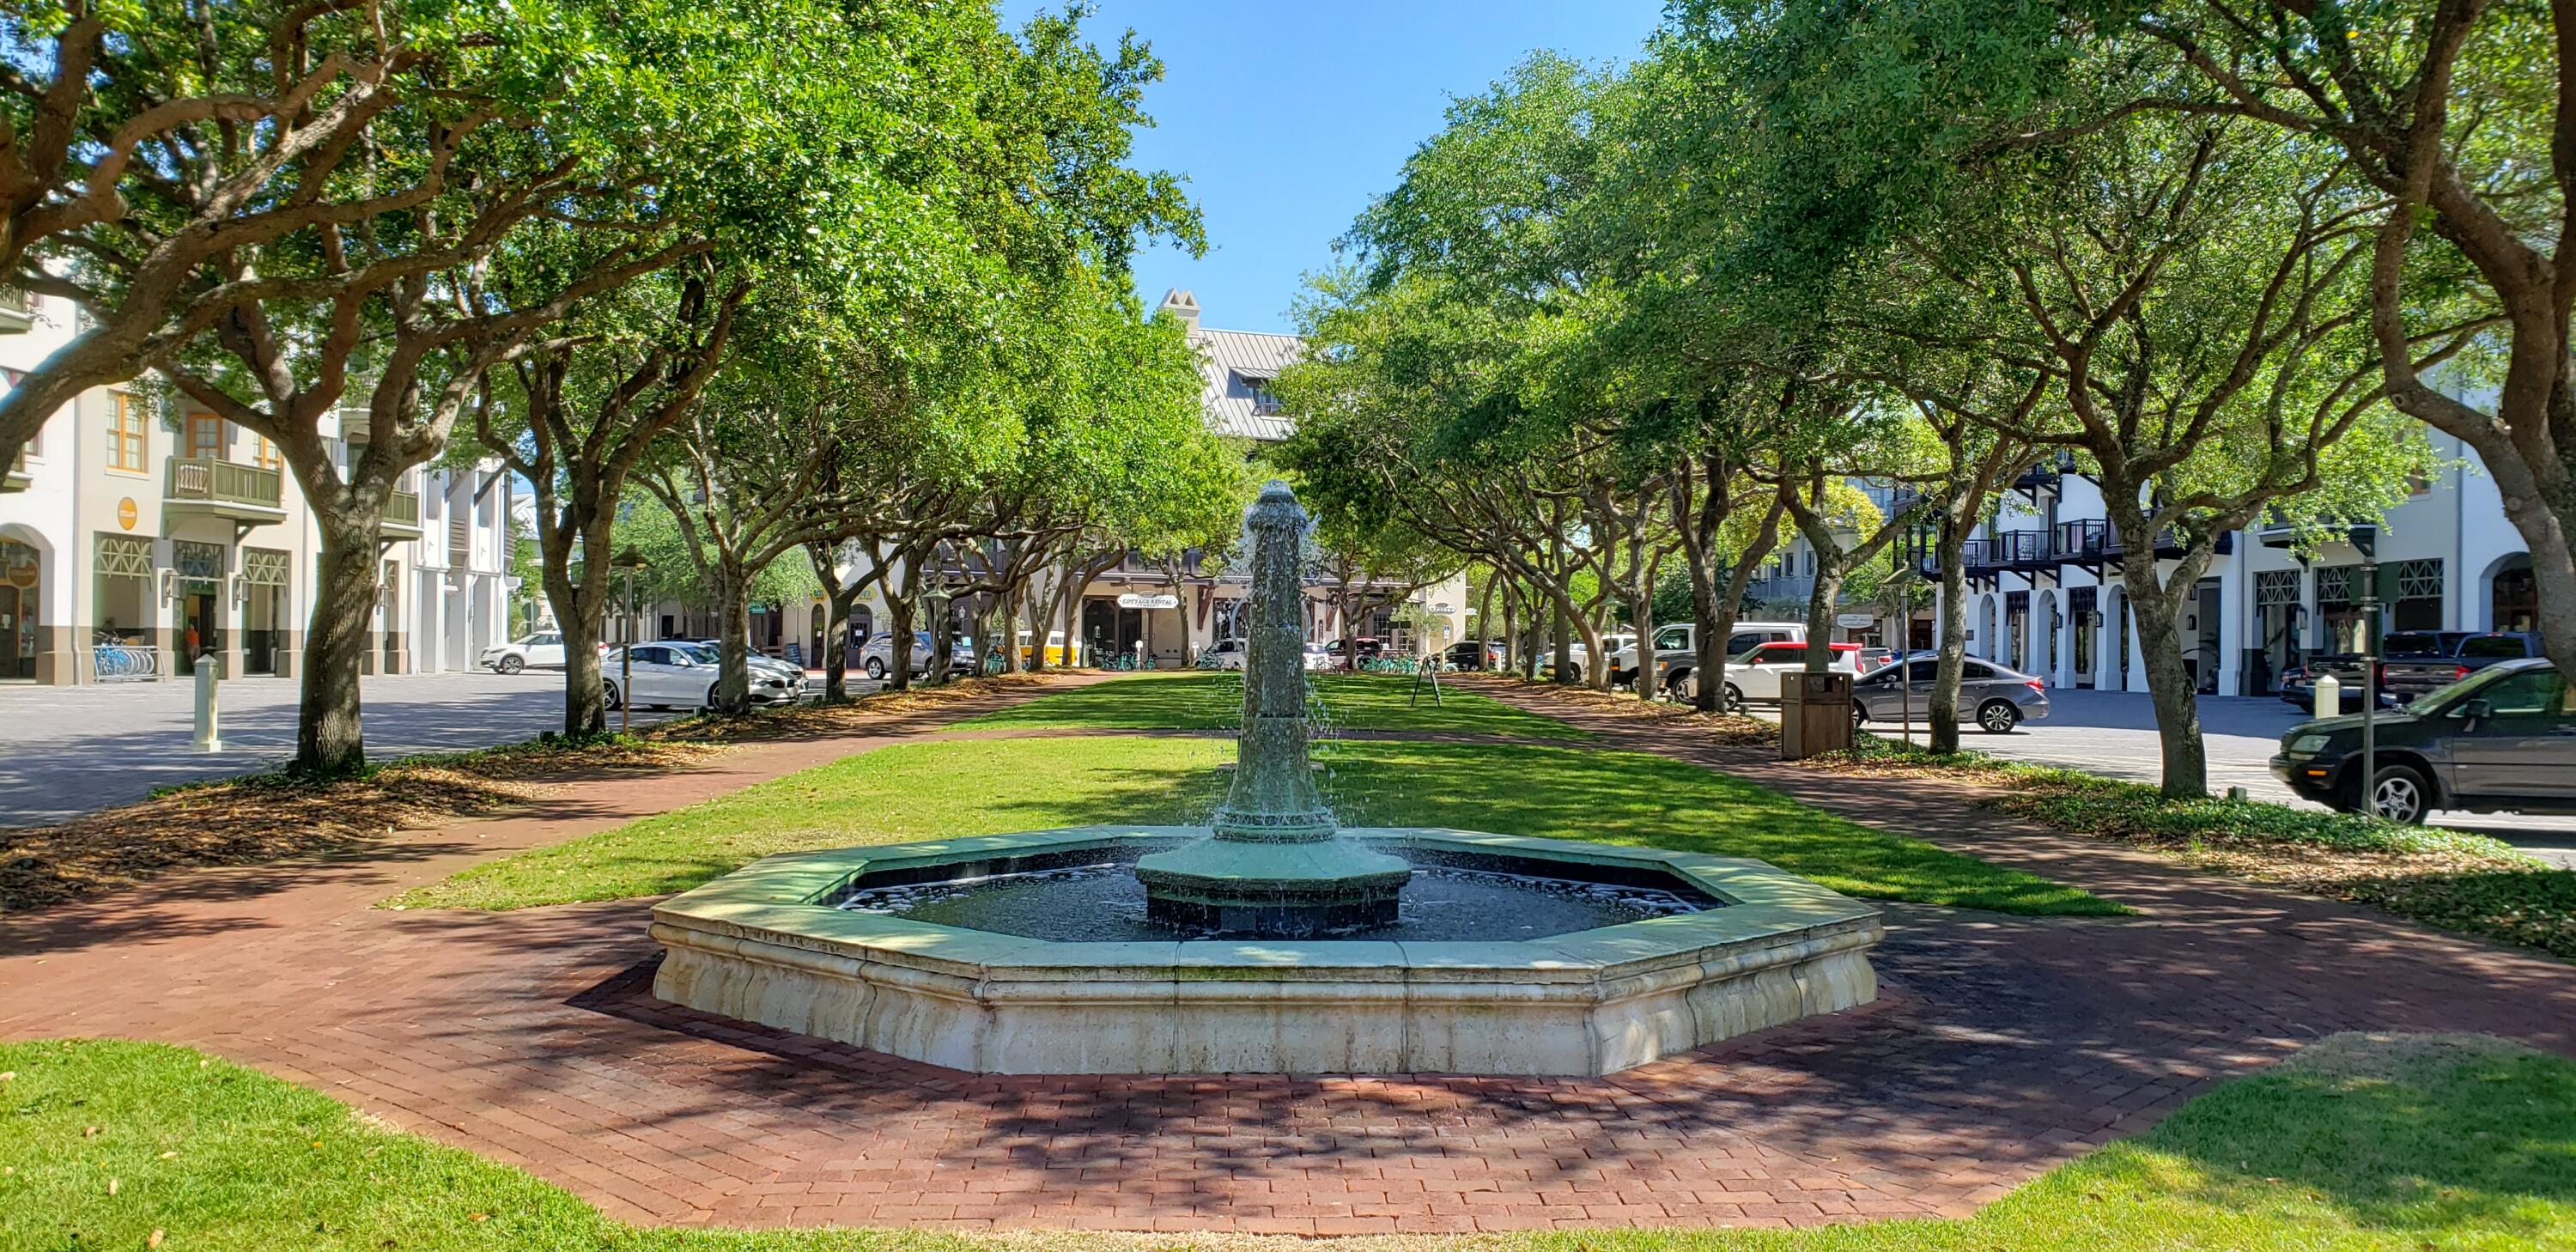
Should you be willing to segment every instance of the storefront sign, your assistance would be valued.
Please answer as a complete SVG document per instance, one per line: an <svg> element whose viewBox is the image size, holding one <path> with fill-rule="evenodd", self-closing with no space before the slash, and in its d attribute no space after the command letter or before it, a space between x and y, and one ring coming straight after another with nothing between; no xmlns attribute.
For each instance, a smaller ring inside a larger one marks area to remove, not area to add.
<svg viewBox="0 0 2576 1252"><path fill-rule="evenodd" d="M1124 593L1117 597L1117 603L1121 608L1142 609L1170 609L1178 607L1179 602L1177 596L1170 594L1154 594Z"/></svg>
<svg viewBox="0 0 2576 1252"><path fill-rule="evenodd" d="M139 518L139 508L131 497L120 498L117 507L117 519L122 529L130 531L137 525Z"/></svg>
<svg viewBox="0 0 2576 1252"><path fill-rule="evenodd" d="M1836 623L1841 629L1852 630L1867 629L1875 625L1878 619L1873 615L1866 613L1844 613L1837 616Z"/></svg>

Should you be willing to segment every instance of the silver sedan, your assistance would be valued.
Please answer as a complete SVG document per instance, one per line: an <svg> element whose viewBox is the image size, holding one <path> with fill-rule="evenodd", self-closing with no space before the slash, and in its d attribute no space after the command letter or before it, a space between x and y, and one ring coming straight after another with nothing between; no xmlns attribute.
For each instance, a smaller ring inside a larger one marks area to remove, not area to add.
<svg viewBox="0 0 2576 1252"><path fill-rule="evenodd" d="M2050 706L2042 679L1971 657L1964 662L1957 704L1958 716L1991 733L2008 733L2024 721L2046 718ZM1899 665L1884 666L1855 680L1853 717L1856 726L1868 721L1898 722L1909 705L1916 720L1927 713L1938 661L1920 657L1903 663L1906 681L1898 686Z"/></svg>

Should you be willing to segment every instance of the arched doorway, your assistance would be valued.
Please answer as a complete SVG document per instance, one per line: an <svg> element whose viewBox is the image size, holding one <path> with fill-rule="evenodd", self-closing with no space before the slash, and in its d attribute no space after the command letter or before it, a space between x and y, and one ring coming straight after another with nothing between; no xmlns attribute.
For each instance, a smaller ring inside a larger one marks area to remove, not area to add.
<svg viewBox="0 0 2576 1252"><path fill-rule="evenodd" d="M2517 553L2502 558L2490 568L2488 579L2490 590L2488 628L2497 631L2531 631L2537 629L2537 589L2529 554Z"/></svg>
<svg viewBox="0 0 2576 1252"><path fill-rule="evenodd" d="M42 555L34 546L14 540L0 538L0 679L33 680L38 676L38 655L42 651L41 626Z"/></svg>
<svg viewBox="0 0 2576 1252"><path fill-rule="evenodd" d="M1985 659L1992 660L1996 658L1996 619L1994 598L1990 595L1980 596L1975 641L1975 654Z"/></svg>

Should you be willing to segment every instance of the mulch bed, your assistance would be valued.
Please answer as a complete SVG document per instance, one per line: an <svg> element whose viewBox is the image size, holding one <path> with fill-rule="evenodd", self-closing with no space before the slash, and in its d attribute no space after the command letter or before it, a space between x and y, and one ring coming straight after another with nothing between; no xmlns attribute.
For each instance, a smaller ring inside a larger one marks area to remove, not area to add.
<svg viewBox="0 0 2576 1252"><path fill-rule="evenodd" d="M1808 768L1850 776L1940 779L1996 789L1977 804L2057 829L2122 842L2216 872L2373 907L2447 930L2501 940L2576 960L2576 871L2547 868L2491 839L2435 829L2415 830L2257 801L2164 802L2150 788L1976 757L1944 762L1866 751L1808 759Z"/></svg>
<svg viewBox="0 0 2576 1252"><path fill-rule="evenodd" d="M510 810L555 793L551 779L603 771L653 773L688 767L728 751L731 744L863 734L889 717L931 711L975 697L1045 683L1043 675L1003 675L874 695L841 705L797 705L739 718L692 717L667 722L622 738L579 744L545 739L480 751L409 758L372 769L362 777L319 784L266 774L191 784L52 826L0 829L0 915L45 907L136 885L179 868L253 864L352 846L405 829L427 829Z"/></svg>
<svg viewBox="0 0 2576 1252"><path fill-rule="evenodd" d="M0 915L52 905L131 886L180 868L250 864L349 846L401 830L428 828L499 812L546 797L556 789L544 779L577 771L657 772L694 764L726 750L716 745L625 740L584 745L536 744L396 761L352 779L312 784L264 774L168 789L144 801L111 808L52 826L0 829Z"/></svg>

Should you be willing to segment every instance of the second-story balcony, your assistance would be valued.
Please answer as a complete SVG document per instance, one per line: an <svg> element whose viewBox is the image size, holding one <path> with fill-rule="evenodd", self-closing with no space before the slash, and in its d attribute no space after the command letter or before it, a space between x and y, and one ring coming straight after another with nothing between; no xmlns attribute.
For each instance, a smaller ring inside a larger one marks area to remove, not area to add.
<svg viewBox="0 0 2576 1252"><path fill-rule="evenodd" d="M16 334L29 332L35 324L34 298L28 293L15 287L0 287L0 334Z"/></svg>
<svg viewBox="0 0 2576 1252"><path fill-rule="evenodd" d="M2035 529L1997 531L1989 537L1991 554L1994 563L2005 568L2028 571L2051 564L2050 537L2047 532Z"/></svg>
<svg viewBox="0 0 2576 1252"><path fill-rule="evenodd" d="M425 533L421 523L421 502L418 493L398 490L389 495L380 528L381 538L388 540L417 540Z"/></svg>
<svg viewBox="0 0 2576 1252"><path fill-rule="evenodd" d="M164 507L170 513L213 516L251 525L263 525L284 521L282 474L279 470L233 463L214 456L170 457L166 469Z"/></svg>

